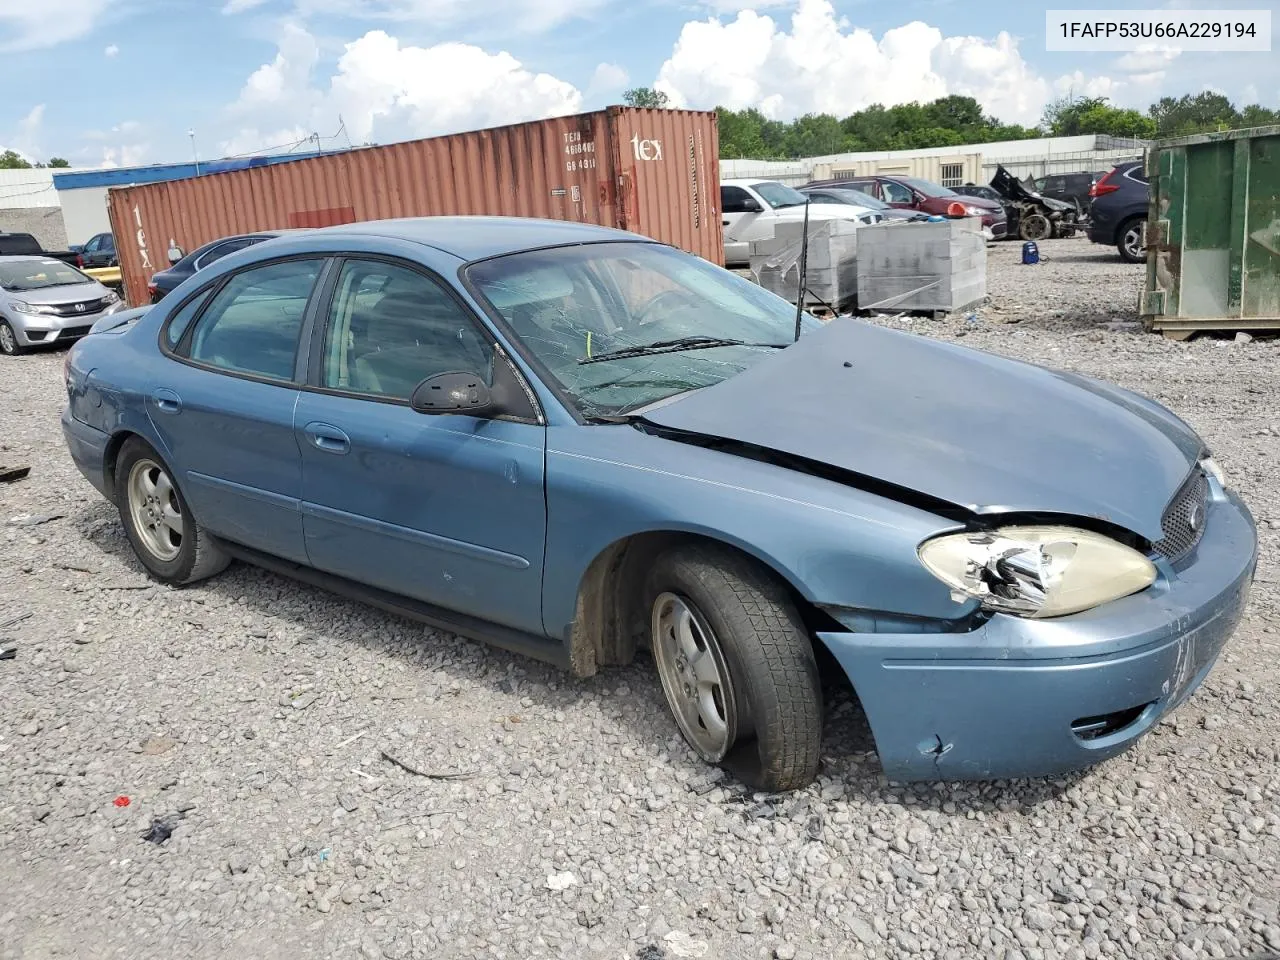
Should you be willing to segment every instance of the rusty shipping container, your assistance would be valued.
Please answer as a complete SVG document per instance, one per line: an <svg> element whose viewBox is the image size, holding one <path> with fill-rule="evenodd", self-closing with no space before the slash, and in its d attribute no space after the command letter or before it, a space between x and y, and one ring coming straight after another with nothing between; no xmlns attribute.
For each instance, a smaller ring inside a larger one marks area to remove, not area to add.
<svg viewBox="0 0 1280 960"><path fill-rule="evenodd" d="M146 302L149 276L169 266L167 252L174 242L188 253L212 239L255 230L322 226L388 218L434 215L508 215L588 222L625 229L677 246L720 265L723 261L723 238L719 213L718 134L715 113L611 107L603 111L344 152L289 163L168 182L110 189L108 203L128 300L136 304Z"/></svg>

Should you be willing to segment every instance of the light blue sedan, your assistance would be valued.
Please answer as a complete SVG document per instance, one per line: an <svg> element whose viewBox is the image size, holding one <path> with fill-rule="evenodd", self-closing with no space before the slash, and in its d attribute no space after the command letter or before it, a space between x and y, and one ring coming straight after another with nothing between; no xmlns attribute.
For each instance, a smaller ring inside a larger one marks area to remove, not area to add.
<svg viewBox="0 0 1280 960"><path fill-rule="evenodd" d="M114 504L140 561L156 580L180 586L217 574L235 557L587 675L649 650L676 724L693 750L768 790L804 786L818 771L822 729L820 669L843 669L865 710L886 775L897 780L1057 775L1122 752L1202 682L1242 615L1257 562L1255 524L1196 434L1162 406L1113 386L844 318L825 325L745 280L681 251L627 233L564 222L492 218L436 218L355 224L279 237L227 257L181 284L163 303L104 322L68 354L63 432L79 469Z"/></svg>

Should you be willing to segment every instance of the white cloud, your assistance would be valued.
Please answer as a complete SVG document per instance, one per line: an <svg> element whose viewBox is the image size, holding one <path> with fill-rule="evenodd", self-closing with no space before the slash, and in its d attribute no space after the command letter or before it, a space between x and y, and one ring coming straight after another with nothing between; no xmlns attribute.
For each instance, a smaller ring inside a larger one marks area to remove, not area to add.
<svg viewBox="0 0 1280 960"><path fill-rule="evenodd" d="M1125 72L1142 74L1163 71L1179 56L1181 51L1177 49L1160 45L1141 45L1138 49L1126 53L1116 59L1115 64L1116 68Z"/></svg>
<svg viewBox="0 0 1280 960"><path fill-rule="evenodd" d="M225 15L233 15L256 8L265 4L269 0L227 0L220 11Z"/></svg>
<svg viewBox="0 0 1280 960"><path fill-rule="evenodd" d="M41 152L41 145L43 121L45 109L45 104L37 104L20 120L12 137L12 149L21 154L30 161L36 161L42 159Z"/></svg>
<svg viewBox="0 0 1280 960"><path fill-rule="evenodd" d="M573 113L581 109L583 96L574 86L548 74L532 72L507 52L490 53L473 45L449 42L429 47L406 45L382 30L371 31L347 45L328 84L312 82L319 55L315 40L304 28L292 23L282 32L276 57L251 74L228 114L241 125L238 132L222 144L224 152L241 153L298 140L317 130L324 132L336 128L341 115L351 142L382 141L430 135Z"/></svg>
<svg viewBox="0 0 1280 960"><path fill-rule="evenodd" d="M559 24L592 16L610 0L576 0L572 3L561 0L363 0L359 5L359 18L369 21L411 22L430 26L437 31L466 24L488 29L499 24L503 33L539 34ZM317 14L352 15L350 0L297 0L296 9L301 17Z"/></svg>
<svg viewBox="0 0 1280 960"><path fill-rule="evenodd" d="M115 44L109 44L104 51L104 56L108 58L114 58L119 54L120 50L119 46Z"/></svg>
<svg viewBox="0 0 1280 960"><path fill-rule="evenodd" d="M145 128L139 121L125 120L105 130L89 130L81 134L81 138L91 143L76 152L77 166L100 167L134 166L147 162L151 152L151 144L145 139Z"/></svg>
<svg viewBox="0 0 1280 960"><path fill-rule="evenodd" d="M586 91L585 98L590 100L617 95L621 91L627 87L630 78L626 70L620 66L612 63L601 63L596 66Z"/></svg>
<svg viewBox="0 0 1280 960"><path fill-rule="evenodd" d="M771 118L786 119L811 111L843 116L874 103L889 105L913 101L928 101L950 94L972 95L991 113L1004 120L1025 123L1037 122L1050 87L1022 58L1015 40L1003 31L992 40L969 36L945 37L938 28L917 21L886 31L878 41L869 30L853 27L837 17L829 0L800 0L787 29L769 17L745 9L727 23L715 18L685 23L670 57L661 66L656 85L681 105L700 107L720 105L736 109L754 105Z"/></svg>
<svg viewBox="0 0 1280 960"><path fill-rule="evenodd" d="M38 3L33 0L0 0L0 51L16 51L48 48L86 35L91 32L107 6L107 0L42 0Z"/></svg>

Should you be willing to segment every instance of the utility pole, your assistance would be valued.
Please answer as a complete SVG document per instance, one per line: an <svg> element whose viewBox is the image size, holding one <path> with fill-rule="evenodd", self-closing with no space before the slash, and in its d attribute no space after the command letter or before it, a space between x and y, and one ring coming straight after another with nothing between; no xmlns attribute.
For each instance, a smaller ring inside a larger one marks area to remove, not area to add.
<svg viewBox="0 0 1280 960"><path fill-rule="evenodd" d="M189 128L187 132L192 144L193 155L195 163L195 175L198 177L200 173L198 153L196 147L195 132L193 128Z"/></svg>

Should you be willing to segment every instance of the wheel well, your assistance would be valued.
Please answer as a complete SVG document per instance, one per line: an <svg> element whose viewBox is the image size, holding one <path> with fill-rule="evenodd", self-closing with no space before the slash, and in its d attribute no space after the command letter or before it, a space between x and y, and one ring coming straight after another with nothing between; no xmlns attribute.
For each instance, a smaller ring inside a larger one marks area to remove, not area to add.
<svg viewBox="0 0 1280 960"><path fill-rule="evenodd" d="M800 594L792 583L769 564L725 541L703 535L672 531L653 531L634 535L612 543L592 561L582 579L577 598L570 640L570 668L578 676L592 676L602 666L628 664L637 650L646 645L648 624L642 593L646 572L660 554L683 544L703 543L734 551L765 570L784 584L810 632L832 628L834 621Z"/></svg>
<svg viewBox="0 0 1280 960"><path fill-rule="evenodd" d="M104 451L104 473L107 489L111 493L113 500L116 487L115 470L120 451L125 443L132 437L139 436L131 431L125 430L112 435Z"/></svg>

